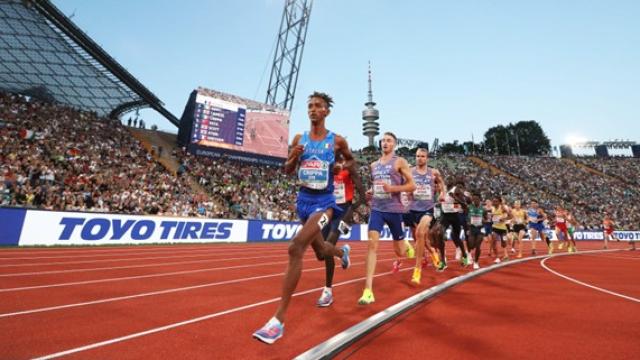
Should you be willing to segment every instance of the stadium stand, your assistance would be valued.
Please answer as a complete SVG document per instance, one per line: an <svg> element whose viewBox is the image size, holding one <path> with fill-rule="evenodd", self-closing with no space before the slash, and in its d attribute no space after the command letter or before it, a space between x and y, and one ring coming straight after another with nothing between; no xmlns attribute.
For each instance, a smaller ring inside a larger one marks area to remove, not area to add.
<svg viewBox="0 0 640 360"><path fill-rule="evenodd" d="M95 113L76 110L69 107L37 101L23 96L0 93L0 161L2 168L0 190L2 194L2 205L33 207L54 210L69 210L191 216L215 214L213 205L205 194L194 193L186 177L175 176L154 160L150 153L146 152L138 141L118 121L99 117Z"/></svg>
<svg viewBox="0 0 640 360"><path fill-rule="evenodd" d="M15 94L0 93L0 168L0 205L40 208L44 209L226 218L241 218L295 221L296 178L286 175L277 167L244 164L227 159L215 159L190 155L182 149L170 148L164 135L161 142L148 130L129 129L116 120L100 117L94 112L80 111L64 105L48 103ZM582 228L599 228L604 211L612 212L621 229L634 229L639 222L640 193L637 186L640 161L631 158L611 159L581 158L580 163L611 176L601 176L578 165L571 160L530 157L485 157L486 166L465 156L440 156L429 163L440 169L445 177L465 176L469 189L480 191L485 198L500 194L508 202L537 198L549 212L558 204L563 203L575 212ZM376 157L365 151L354 151L365 186L370 186L368 163ZM364 208L355 217L356 222L366 222L369 216ZM164 144L164 154L159 154L155 142Z"/></svg>

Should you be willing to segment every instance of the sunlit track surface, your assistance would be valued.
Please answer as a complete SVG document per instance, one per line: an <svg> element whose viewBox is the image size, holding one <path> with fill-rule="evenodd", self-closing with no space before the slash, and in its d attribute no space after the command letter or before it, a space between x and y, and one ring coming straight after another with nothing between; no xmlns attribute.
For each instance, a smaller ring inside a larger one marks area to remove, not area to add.
<svg viewBox="0 0 640 360"><path fill-rule="evenodd" d="M404 261L403 272L390 274L394 257L390 241L381 243L376 277L374 284L377 302L367 308L356 305L363 286L366 243L352 242L353 267L345 271L337 267L334 285L335 304L325 309L316 308L315 302L324 283L324 264L317 261L310 248L305 255L303 274L287 318L285 337L270 347L251 339L251 333L273 315L281 289L282 275L287 263L287 243L228 245L193 245L165 247L26 249L0 249L0 331L11 336L0 339L0 351L11 359L31 358L56 354L72 358L163 358L172 357L195 358L290 358L418 291L469 271L451 259L446 272L436 273L431 266L424 270L422 285L416 288L409 283L413 261ZM30 267L2 267L2 265L19 265L21 261L30 262ZM481 265L488 266L493 259L483 256ZM580 248L597 247L601 244L583 243ZM42 265L52 262L69 262L64 264ZM93 258L95 263L84 263Z"/></svg>
<svg viewBox="0 0 640 360"><path fill-rule="evenodd" d="M636 335L640 321L640 284L637 280L640 251L619 251L545 258L499 269L459 285L435 298L419 305L396 319L375 330L339 354L338 359L365 359L377 356L411 357L427 348L429 353L437 353L439 358L456 359L516 358L521 359L566 358L630 359L636 357L640 347L637 341L629 341ZM396 339L403 339L401 347L395 344Z"/></svg>

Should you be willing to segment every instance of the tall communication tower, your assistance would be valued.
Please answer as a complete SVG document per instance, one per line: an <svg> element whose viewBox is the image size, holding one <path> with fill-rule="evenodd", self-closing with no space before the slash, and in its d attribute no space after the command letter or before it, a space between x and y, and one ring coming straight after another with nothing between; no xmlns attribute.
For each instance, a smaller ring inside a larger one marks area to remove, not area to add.
<svg viewBox="0 0 640 360"><path fill-rule="evenodd" d="M278 37L265 103L273 105L290 111L293 104L307 31L313 0L286 0Z"/></svg>
<svg viewBox="0 0 640 360"><path fill-rule="evenodd" d="M368 79L368 100L365 104L366 108L362 111L362 118L364 122L363 127L363 135L369 138L369 147L374 146L374 140L375 136L379 135L379 124L377 121L379 118L379 111L375 107L376 103L373 101L372 88L371 66L369 62Z"/></svg>

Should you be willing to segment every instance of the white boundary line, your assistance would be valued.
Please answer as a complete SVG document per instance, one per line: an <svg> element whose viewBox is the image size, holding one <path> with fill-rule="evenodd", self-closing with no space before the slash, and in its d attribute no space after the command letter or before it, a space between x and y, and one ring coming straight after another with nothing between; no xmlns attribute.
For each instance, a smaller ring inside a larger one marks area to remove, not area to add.
<svg viewBox="0 0 640 360"><path fill-rule="evenodd" d="M40 275L59 274L81 272L128 269L135 268L158 267L189 264L222 262L226 261L247 260L281 257L282 253L282 248L279 255L266 255L251 257L225 258L219 258L199 260L186 261L163 263L157 263L138 265L132 265L108 267L92 268L84 268L61 270L51 270L36 272L12 273L0 274L0 278L5 277L30 276ZM311 254L305 254L305 259L315 259L315 255Z"/></svg>
<svg viewBox="0 0 640 360"><path fill-rule="evenodd" d="M30 267L45 266L61 265L76 264L88 264L108 262L121 262L126 261L149 260L171 259L180 258L192 258L212 256L224 256L227 254L216 253L218 254L197 254L187 255L165 256L144 257L132 258L124 258L106 259L92 260L70 261L61 262L39 263L17 264L8 264L0 265L0 268ZM277 252L274 248L273 252ZM281 254L282 250L279 251Z"/></svg>
<svg viewBox="0 0 640 360"><path fill-rule="evenodd" d="M640 303L640 299L625 295L589 284L570 277L560 273L552 269L545 264L548 258L540 261L540 265L546 270L557 276L569 281L607 294L620 297L624 299Z"/></svg>
<svg viewBox="0 0 640 360"><path fill-rule="evenodd" d="M223 267L205 268L201 269L185 270L163 273L129 276L113 278L109 278L71 282L29 286L0 289L0 293L16 291L21 291L46 288L51 288L71 286L120 281L129 280L158 277L189 274L213 271L238 269L254 267L258 267L266 265L273 265L284 264L288 262L288 259L283 261L264 263L256 263ZM315 259L309 258L303 260L310 261ZM384 252L382 253L385 254L391 253L392 251ZM283 256L276 256L281 258Z"/></svg>
<svg viewBox="0 0 640 360"><path fill-rule="evenodd" d="M36 272L14 273L0 274L0 277L6 277L29 276L40 275L61 274L79 272L104 271L105 270L115 270L150 267L159 267L179 265L220 262L225 261L248 260L269 258L282 257L282 254L278 255L274 255L250 257L238 258L212 259L198 260L164 263L157 263L138 265L132 265L111 267L91 268L85 268L62 270L55 270Z"/></svg>
<svg viewBox="0 0 640 360"><path fill-rule="evenodd" d="M103 253L105 252L91 254L90 252L58 256L35 256L13 257L2 257L0 260L29 260L52 259L67 259L90 258L115 257L119 257L147 255L178 254L182 253L187 254L207 253L214 254L224 254L240 252L246 252L247 250L256 251L273 251L278 250L282 251L282 249L276 249L272 247L268 248L249 248L243 249L239 248L229 249L221 249L217 251L211 248L193 249L189 250L181 249L171 249L175 251L129 251L125 252Z"/></svg>
<svg viewBox="0 0 640 360"><path fill-rule="evenodd" d="M79 347L35 358L32 360L44 360L51 359L105 346L124 341L176 328L233 313L272 303L279 301L280 297L267 300L234 308L179 322L120 337ZM364 281L366 277L361 277L334 284L333 287L337 287L359 282ZM323 287L319 287L298 292L293 294L294 297L309 294L323 289ZM373 276L378 277L394 274L391 271ZM414 269L412 267L408 267L400 270L401 272Z"/></svg>
<svg viewBox="0 0 640 360"><path fill-rule="evenodd" d="M196 251L203 250L214 250L219 251L249 249L255 249L259 247L266 249L274 247L269 245L276 245L278 244L285 245L289 243L286 241L275 241L271 242L233 243L199 243L194 246L189 246L196 243L186 244L177 244L162 246L157 246L142 244L121 245L116 247L111 247L107 245L97 245L75 246L71 245L64 247L56 247L54 246L35 250L29 247L20 247L13 249L6 249L0 248L0 256L13 255L22 256L26 255L67 254L112 254L124 253L169 252L173 250L192 250ZM3 257L2 259L16 259L19 257ZM255 244L255 247L250 244Z"/></svg>
<svg viewBox="0 0 640 360"><path fill-rule="evenodd" d="M338 353L373 329L389 321L417 305L437 295L454 286L472 279L480 275L496 270L500 268L533 260L542 259L551 257L577 255L585 253L591 253L620 251L622 250L594 250L592 251L583 251L579 253L562 253L550 255L543 255L508 261L482 268L448 280L433 287L429 288L390 307L368 318L299 355L295 359L305 360L328 359Z"/></svg>
<svg viewBox="0 0 640 360"><path fill-rule="evenodd" d="M10 313L4 313L0 314L0 318L4 318L35 313L78 307L97 304L113 302L151 296L191 290L209 287L238 283L247 281L256 280L279 276L285 274L282 272L252 277L227 280L220 281L184 287L161 290L143 293L96 300L78 303L76 303L24 310ZM325 269L325 267L317 267L315 268L303 269L302 272L311 272ZM356 265L364 264L364 262L355 262L351 264ZM390 260L394 258L386 258L380 260ZM261 264L264 265L271 265L269 264ZM287 261L281 263L287 263Z"/></svg>

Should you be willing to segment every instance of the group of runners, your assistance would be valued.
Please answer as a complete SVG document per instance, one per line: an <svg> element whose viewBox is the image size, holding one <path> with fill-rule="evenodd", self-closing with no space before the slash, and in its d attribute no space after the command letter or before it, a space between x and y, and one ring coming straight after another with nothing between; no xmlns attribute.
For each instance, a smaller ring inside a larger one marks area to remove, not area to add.
<svg viewBox="0 0 640 360"><path fill-rule="evenodd" d="M536 239L543 241L549 254L553 253L554 247L547 231L554 228L559 239L557 248L573 252L577 251L573 233L578 224L573 214L562 206L557 206L552 214L547 214L533 198L526 209L516 200L511 207L499 195L483 201L480 189L467 189L464 177L444 178L438 170L428 165L428 149L419 147L416 152L415 166L411 167L408 161L395 153L397 138L391 131L384 133L380 143L381 157L370 165L372 187L365 189L359 176L357 166L346 140L341 136L326 129L325 120L330 113L333 101L328 94L313 92L307 101L311 130L294 137L284 169L286 173L296 173L301 185L296 203L298 215L303 225L291 241L288 249L289 262L284 278L281 301L275 314L263 327L253 333L254 337L270 345L283 336L286 311L301 275L303 254L310 244L318 259L326 264L326 283L316 304L322 308L333 304L332 286L336 257L344 270L350 266L350 248L347 243L339 248L336 244L340 235L350 232L353 215L365 202L369 204L368 245L365 262L366 276L362 294L357 304L368 305L375 302L373 283L377 262L377 252L384 225L389 228L396 258L392 265L392 272L398 272L405 260L414 263L411 284L420 285L423 269L430 263L440 273L447 268L445 241L450 238L456 247L455 259L463 266L479 269L482 243L489 243L489 255L495 257L495 263L523 256L523 239L528 236L532 256L537 254ZM615 224L607 214L604 221L605 242L616 239L613 231ZM412 245L405 237L405 228L409 229L415 241Z"/></svg>

